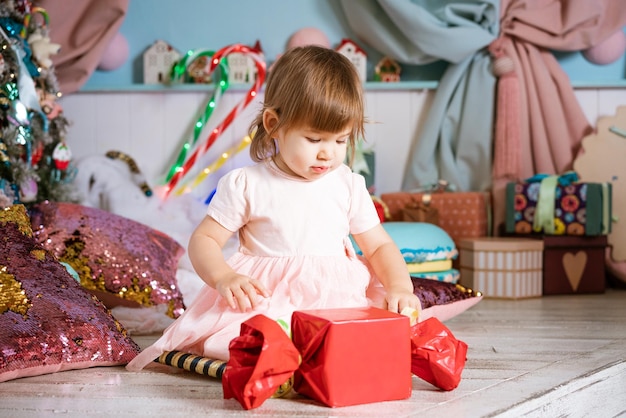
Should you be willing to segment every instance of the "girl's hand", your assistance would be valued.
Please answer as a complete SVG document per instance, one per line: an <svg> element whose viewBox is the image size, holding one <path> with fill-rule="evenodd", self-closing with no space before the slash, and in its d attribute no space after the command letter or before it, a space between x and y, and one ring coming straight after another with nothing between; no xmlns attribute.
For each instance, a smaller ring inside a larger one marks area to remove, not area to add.
<svg viewBox="0 0 626 418"><path fill-rule="evenodd" d="M235 273L234 273L221 279L216 283L215 288L227 302L231 308L243 312L253 309L259 304L259 294L263 297L269 297L269 291L258 280Z"/></svg>
<svg viewBox="0 0 626 418"><path fill-rule="evenodd" d="M401 313L406 307L411 308L417 310L421 310L421 303L416 295L404 289L392 289L387 292L385 299L387 306L387 310L392 312Z"/></svg>

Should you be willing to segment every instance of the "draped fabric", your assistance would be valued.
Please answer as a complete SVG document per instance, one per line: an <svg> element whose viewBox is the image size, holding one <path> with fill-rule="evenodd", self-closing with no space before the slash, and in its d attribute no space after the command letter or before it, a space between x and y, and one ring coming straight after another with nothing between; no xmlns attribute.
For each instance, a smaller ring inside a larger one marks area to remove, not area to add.
<svg viewBox="0 0 626 418"><path fill-rule="evenodd" d="M626 8L622 0L505 0L499 1L375 0L341 1L350 26L359 38L380 52L407 64L424 64L440 58L451 63L442 77L426 121L409 155L402 188L407 190L443 179L455 184L461 190L481 190L492 188L494 200L494 224L496 233L504 217L504 186L507 182L528 177L536 173L556 174L570 169L584 137L592 130L575 96L569 80L551 51L581 51L597 44L626 25ZM489 51L495 55L493 45L497 37L500 53L512 61L514 78L500 79L496 91L496 82L491 73ZM503 168L492 172L492 148L504 147L510 151L496 154L495 166ZM496 102L497 95L510 99Z"/></svg>
<svg viewBox="0 0 626 418"><path fill-rule="evenodd" d="M577 51L584 50L601 42L626 25L626 5L623 1L607 0L502 0L502 11L500 38L505 39L504 53L513 60L520 89L517 120L506 119L505 123L515 123L519 128L519 157L517 170L507 173L494 173L492 194L494 202L494 224L497 229L505 219L505 187L507 182L527 178L537 173L560 174L572 168L573 161L580 150L582 139L593 131L582 110L572 88L568 77L550 50ZM495 146L510 139L495 136Z"/></svg>
<svg viewBox="0 0 626 418"><path fill-rule="evenodd" d="M492 134L494 118L494 98L496 81L490 70L490 55L486 48L497 37L499 22L499 0L466 0L462 1L442 0L342 0L342 5L351 28L359 38L380 52L406 64L425 64L441 60L449 63L441 79L425 122L409 154L402 189L409 190L445 179L459 190L487 190L491 185L492 147Z"/></svg>
<svg viewBox="0 0 626 418"><path fill-rule="evenodd" d="M67 94L78 91L89 78L98 66L104 52L112 39L116 34L126 15L129 0L34 0L35 5L44 8L50 17L49 29L52 42L60 44L62 48L58 54L51 56L54 66L55 75L59 83L61 92Z"/></svg>

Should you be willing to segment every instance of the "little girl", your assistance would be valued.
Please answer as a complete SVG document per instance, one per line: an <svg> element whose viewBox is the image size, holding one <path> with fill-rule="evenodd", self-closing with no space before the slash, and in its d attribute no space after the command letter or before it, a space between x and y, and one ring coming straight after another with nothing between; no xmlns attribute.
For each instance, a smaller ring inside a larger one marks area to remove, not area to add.
<svg viewBox="0 0 626 418"><path fill-rule="evenodd" d="M275 64L267 81L263 107L249 128L255 132L250 151L256 165L235 169L220 180L205 217L190 237L188 252L195 270L206 284L186 311L164 331L164 335L127 365L128 370L140 370L165 351L177 350L216 359L229 360L228 344L233 338L239 336L241 323L258 314L290 322L291 314L296 310L376 306L400 313L405 307L420 309L403 256L381 225L363 177L353 173L344 163L349 144L353 148L364 132L364 110L362 84L352 63L336 51L316 46L290 48ZM240 246L238 251L225 262L221 250L234 232L239 234ZM349 238L350 233L364 254L357 256Z"/></svg>

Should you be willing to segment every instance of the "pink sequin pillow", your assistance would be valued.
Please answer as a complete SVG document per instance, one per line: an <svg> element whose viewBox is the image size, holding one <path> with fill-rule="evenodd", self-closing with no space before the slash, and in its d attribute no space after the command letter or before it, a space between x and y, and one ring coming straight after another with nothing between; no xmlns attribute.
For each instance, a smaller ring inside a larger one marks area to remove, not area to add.
<svg viewBox="0 0 626 418"><path fill-rule="evenodd" d="M457 284L422 278L412 277L414 293L420 300L422 308L422 312L420 318L420 322L432 317L436 318L443 322L453 318L471 308L482 300L483 294L479 291Z"/></svg>
<svg viewBox="0 0 626 418"><path fill-rule="evenodd" d="M29 218L23 205L16 205L0 211L0 382L22 377L33 376L61 371L99 366L125 365L139 353L140 348L126 333L120 323L113 318L108 310L98 299L82 288L50 252L43 249L33 238Z"/></svg>
<svg viewBox="0 0 626 418"><path fill-rule="evenodd" d="M82 286L94 294L110 308L117 306L145 307L166 305L167 315L176 319L185 309L182 294L177 286L176 275L179 259L184 253L183 247L169 236L146 225L101 209L83 206L77 204L45 201L34 206L30 212L32 228L36 239L47 249L57 256L59 260L68 264L77 272Z"/></svg>

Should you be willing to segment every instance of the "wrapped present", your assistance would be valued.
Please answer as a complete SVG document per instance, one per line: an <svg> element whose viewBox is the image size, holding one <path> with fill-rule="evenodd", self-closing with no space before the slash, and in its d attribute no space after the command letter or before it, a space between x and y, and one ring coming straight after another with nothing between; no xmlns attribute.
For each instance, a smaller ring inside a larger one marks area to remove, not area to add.
<svg viewBox="0 0 626 418"><path fill-rule="evenodd" d="M278 322L259 314L242 323L241 335L233 339L229 345L230 359L227 363L205 358L192 358L182 353L167 353L155 361L222 379L225 399L234 398L246 409L256 408L270 397L283 397L291 388L300 394L332 407L408 398L411 394L413 374L443 390L450 391L458 386L466 362L467 344L457 339L439 319L431 317L419 322L414 309L402 315L372 307L314 310L293 312L291 323L292 340Z"/></svg>
<svg viewBox="0 0 626 418"><path fill-rule="evenodd" d="M545 235L541 237L544 246L543 263L544 278L543 283L543 295L570 294L580 294L601 293L605 292L605 252L607 245L607 235L593 236L567 236Z"/></svg>
<svg viewBox="0 0 626 418"><path fill-rule="evenodd" d="M461 239L487 236L491 235L490 223L491 219L491 194L487 192L465 192L443 191L441 187L432 189L435 191L415 192L397 192L381 194L381 198L387 205L392 221L405 221L411 216L420 216L419 211L423 212L423 221L436 224L448 233L458 248ZM454 267L458 269L458 261L454 260ZM428 207L433 210L429 214Z"/></svg>
<svg viewBox="0 0 626 418"><path fill-rule="evenodd" d="M295 311L292 317L292 331L294 344L302 356L302 363L294 375L294 390L326 405L336 407L383 401L405 399L411 395L411 350L409 317L371 307L359 309L336 309Z"/></svg>
<svg viewBox="0 0 626 418"><path fill-rule="evenodd" d="M537 239L520 237L481 237L483 238L463 239L460 244L460 280L463 285L474 289L480 288L486 298L521 299L521 298L540 297L542 293L543 272L542 268L543 252L543 242Z"/></svg>
<svg viewBox="0 0 626 418"><path fill-rule="evenodd" d="M536 175L522 182L512 182L507 185L506 194L506 233L524 234L541 233L551 235L585 235L590 236L605 235L611 232L612 212L612 183L599 183L579 182L576 173L568 172L560 176Z"/></svg>

